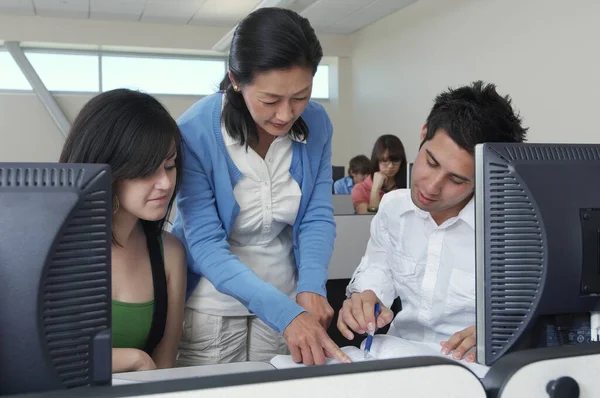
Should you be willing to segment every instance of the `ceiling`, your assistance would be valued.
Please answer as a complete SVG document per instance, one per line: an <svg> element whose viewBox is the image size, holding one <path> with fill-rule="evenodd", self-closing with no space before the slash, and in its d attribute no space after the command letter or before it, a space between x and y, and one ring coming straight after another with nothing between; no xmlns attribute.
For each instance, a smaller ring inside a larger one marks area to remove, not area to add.
<svg viewBox="0 0 600 398"><path fill-rule="evenodd" d="M34 16L99 20L114 20L183 25L192 25L215 26L233 28L236 23L261 3L261 0L0 0L0 14L13 14ZM310 20L313 27L320 33L343 34L351 34L412 3L417 0L282 0L281 5L299 12Z"/></svg>

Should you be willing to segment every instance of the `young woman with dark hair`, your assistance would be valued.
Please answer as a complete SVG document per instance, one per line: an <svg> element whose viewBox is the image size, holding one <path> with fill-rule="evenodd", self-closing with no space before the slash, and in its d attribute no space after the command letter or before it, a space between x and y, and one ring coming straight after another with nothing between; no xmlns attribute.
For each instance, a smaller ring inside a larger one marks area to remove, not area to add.
<svg viewBox="0 0 600 398"><path fill-rule="evenodd" d="M384 194L393 190L402 188L406 188L407 164L407 160L402 142L396 135L382 135L377 139L373 148L371 159L371 175L353 188L352 193L353 203L357 214L363 214L376 213L380 202Z"/></svg>
<svg viewBox="0 0 600 398"><path fill-rule="evenodd" d="M150 95L124 89L119 89L100 94L86 104L76 118L61 153L60 163L101 163L110 165L113 179L112 256L112 372L121 372L173 367L181 334L186 281L184 248L177 238L162 230L173 203L173 199L181 181L181 137L177 124L160 103Z"/></svg>

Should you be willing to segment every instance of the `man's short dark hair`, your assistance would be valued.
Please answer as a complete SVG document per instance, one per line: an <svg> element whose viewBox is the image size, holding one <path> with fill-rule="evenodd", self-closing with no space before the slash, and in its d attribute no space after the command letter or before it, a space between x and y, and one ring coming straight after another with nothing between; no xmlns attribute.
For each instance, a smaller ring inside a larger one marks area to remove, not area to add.
<svg viewBox="0 0 600 398"><path fill-rule="evenodd" d="M427 133L421 144L433 138L437 131L443 129L457 145L473 155L476 144L488 142L521 142L525 141L528 128L523 127L521 118L517 112L513 110L510 97L498 95L495 84L476 81L470 85L454 89L450 88L436 97L434 105L427 119Z"/></svg>
<svg viewBox="0 0 600 398"><path fill-rule="evenodd" d="M352 158L349 163L349 172L351 171L358 174L369 175L370 173L370 167L371 161L367 156L363 155L359 155Z"/></svg>

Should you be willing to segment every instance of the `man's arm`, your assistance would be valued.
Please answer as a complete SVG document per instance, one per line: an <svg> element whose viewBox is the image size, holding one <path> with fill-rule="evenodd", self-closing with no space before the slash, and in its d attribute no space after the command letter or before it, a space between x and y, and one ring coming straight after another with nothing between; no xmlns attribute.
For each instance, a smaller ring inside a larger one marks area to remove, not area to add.
<svg viewBox="0 0 600 398"><path fill-rule="evenodd" d="M377 327L383 327L392 321L393 313L389 308L397 295L394 284L392 272L388 261L390 246L390 239L388 229L388 215L390 198L384 197L380 210L371 223L371 236L368 243L365 255L355 272L347 289L347 298L340 312L337 325L341 333L349 339L354 339L351 330L361 334L375 329L374 306L379 301L381 305L381 312L377 322Z"/></svg>
<svg viewBox="0 0 600 398"><path fill-rule="evenodd" d="M372 290L385 306L389 307L395 298L396 294L392 272L388 259L391 246L388 228L388 222L389 212L393 203L390 203L392 198L384 196L378 213L373 218L370 229L370 238L368 242L366 251L359 265L355 271L347 288L347 297L350 297L352 293L361 293L367 290Z"/></svg>

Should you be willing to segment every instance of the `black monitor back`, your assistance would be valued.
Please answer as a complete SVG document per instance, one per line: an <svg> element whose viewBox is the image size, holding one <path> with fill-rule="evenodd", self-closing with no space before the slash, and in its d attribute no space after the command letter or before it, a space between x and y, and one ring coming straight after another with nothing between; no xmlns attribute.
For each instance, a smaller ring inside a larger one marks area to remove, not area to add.
<svg viewBox="0 0 600 398"><path fill-rule="evenodd" d="M345 177L345 167L343 166L332 166L332 182L335 183L336 181ZM332 192L334 192L333 189L333 183L332 186Z"/></svg>
<svg viewBox="0 0 600 398"><path fill-rule="evenodd" d="M111 279L111 178L109 166L103 165L0 163L0 394L21 393L111 383Z"/></svg>
<svg viewBox="0 0 600 398"><path fill-rule="evenodd" d="M600 145L552 144L512 144L491 143L476 146L476 183L475 194L476 216L477 312L477 361L490 365L503 355L517 348L532 348L524 345L535 322L543 315L576 314L600 309L599 237L600 233Z"/></svg>
<svg viewBox="0 0 600 398"><path fill-rule="evenodd" d="M345 167L343 166L332 166L332 179L334 182L345 177Z"/></svg>

